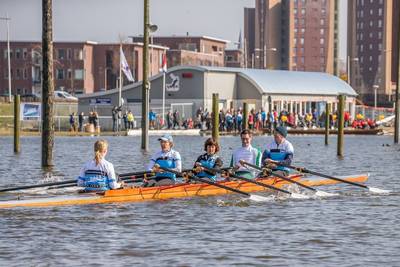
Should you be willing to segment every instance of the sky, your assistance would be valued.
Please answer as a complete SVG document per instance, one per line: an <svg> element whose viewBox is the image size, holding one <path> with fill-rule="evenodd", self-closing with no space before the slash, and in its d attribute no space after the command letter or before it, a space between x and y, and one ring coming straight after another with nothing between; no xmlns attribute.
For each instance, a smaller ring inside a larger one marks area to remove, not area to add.
<svg viewBox="0 0 400 267"><path fill-rule="evenodd" d="M143 34L143 0L53 0L53 35L54 41L83 41L88 40L100 42L118 42L120 37L126 38L133 35ZM159 28L156 35L186 35L187 31L191 35L205 35L236 42L243 27L243 7L254 7L255 0L150 0L150 15L152 24L156 24ZM10 28L10 39L17 41L41 41L41 0L0 0L0 17L5 17L7 13L11 17ZM347 11L346 0L339 0L340 17L339 42L339 58L346 58L346 33ZM6 40L6 25L4 21L0 21L0 40Z"/></svg>

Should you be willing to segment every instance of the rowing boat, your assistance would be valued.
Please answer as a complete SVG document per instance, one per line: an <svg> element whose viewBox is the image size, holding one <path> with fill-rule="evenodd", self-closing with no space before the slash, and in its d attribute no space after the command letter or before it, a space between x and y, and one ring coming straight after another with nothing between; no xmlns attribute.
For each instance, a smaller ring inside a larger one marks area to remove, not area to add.
<svg viewBox="0 0 400 267"><path fill-rule="evenodd" d="M212 185L204 184L180 184L157 187L143 188L132 187L121 189L107 191L102 194L84 194L65 196L60 196L44 198L37 198L6 201L0 201L0 208L29 207L40 207L93 204L125 202L135 202L161 200L202 196L214 196L232 194L232 192ZM220 184L241 190L249 193L254 192L265 191L265 187L260 186L252 183L241 181L221 181ZM327 179L319 179L309 178L299 175L291 175L291 179L302 183L309 186L322 186L338 184L338 181ZM281 188L290 183L275 177L259 178L257 181L277 187ZM367 181L368 174L347 176L341 178L347 181L362 183Z"/></svg>

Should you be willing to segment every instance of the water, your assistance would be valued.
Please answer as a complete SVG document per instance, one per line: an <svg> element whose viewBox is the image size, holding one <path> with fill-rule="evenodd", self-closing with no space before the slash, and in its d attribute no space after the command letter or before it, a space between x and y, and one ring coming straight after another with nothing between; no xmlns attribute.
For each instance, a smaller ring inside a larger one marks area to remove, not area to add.
<svg viewBox="0 0 400 267"><path fill-rule="evenodd" d="M0 210L0 266L75 266L83 264L89 266L111 265L120 266L204 266L208 265L265 266L394 266L400 266L400 227L399 200L400 146L392 145L392 136L346 136L345 160L336 158L336 139L332 136L331 145L325 147L321 136L299 136L290 138L296 149L295 164L336 175L370 172L369 185L394 191L389 195L371 195L368 191L345 185L321 188L329 192L340 192L341 196L325 199L294 200L288 199L266 202L252 202L237 196L183 199L154 202L41 208ZM40 138L35 137L21 138L22 153L16 157L12 152L12 138L0 137L0 186L4 187L13 184L33 184L45 179L71 179L77 176L80 167L92 154L92 145L96 139L88 137L56 137L55 158L56 169L50 174L40 170ZM105 137L110 143L108 158L120 173L143 169L143 159L150 156L140 152L140 137ZM185 168L190 168L198 154L202 153L203 137L175 137L176 149L181 152ZM222 154L225 164L229 163L231 150L240 144L238 137L222 137ZM256 137L253 144L260 146L272 139L269 137ZM155 137L151 137L151 152L159 148ZM0 195L0 199L16 198L17 193Z"/></svg>

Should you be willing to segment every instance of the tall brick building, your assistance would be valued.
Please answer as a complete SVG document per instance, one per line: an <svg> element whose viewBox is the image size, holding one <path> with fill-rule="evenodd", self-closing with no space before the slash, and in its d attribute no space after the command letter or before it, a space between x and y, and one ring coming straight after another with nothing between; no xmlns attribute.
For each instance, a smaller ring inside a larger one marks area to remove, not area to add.
<svg viewBox="0 0 400 267"><path fill-rule="evenodd" d="M349 80L351 85L359 94L362 100L367 104L374 105L375 99L375 90L377 95L377 104L390 106L392 101L392 96L396 87L397 75L397 70L398 50L400 2L396 0L377 0L373 1L365 0L348 1L348 63L350 75Z"/></svg>
<svg viewBox="0 0 400 267"><path fill-rule="evenodd" d="M337 1L333 0L306 1L304 0L256 0L255 15L255 32L253 40L249 38L247 49L247 57L252 59L256 68L278 69L334 73L335 54L337 57L337 31L335 35L335 21L337 24L337 12L335 5ZM251 24L251 11L245 9L245 36L251 38L251 34L246 26ZM254 43L254 50L250 48L252 43Z"/></svg>

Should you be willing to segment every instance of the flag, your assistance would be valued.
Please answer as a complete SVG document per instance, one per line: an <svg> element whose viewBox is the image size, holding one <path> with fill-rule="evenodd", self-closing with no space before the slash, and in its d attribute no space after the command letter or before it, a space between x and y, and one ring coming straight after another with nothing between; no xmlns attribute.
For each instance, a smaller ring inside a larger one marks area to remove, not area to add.
<svg viewBox="0 0 400 267"><path fill-rule="evenodd" d="M167 62L166 53L164 53L162 57L162 62L160 72L164 72L165 74L167 71Z"/></svg>
<svg viewBox="0 0 400 267"><path fill-rule="evenodd" d="M128 64L123 52L122 47L120 49L120 67L129 81L132 82L134 82L134 78L133 77Z"/></svg>

